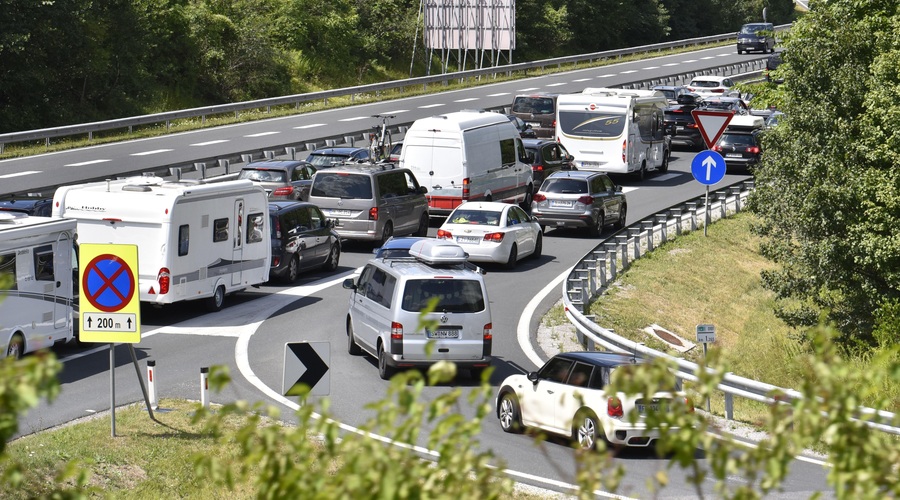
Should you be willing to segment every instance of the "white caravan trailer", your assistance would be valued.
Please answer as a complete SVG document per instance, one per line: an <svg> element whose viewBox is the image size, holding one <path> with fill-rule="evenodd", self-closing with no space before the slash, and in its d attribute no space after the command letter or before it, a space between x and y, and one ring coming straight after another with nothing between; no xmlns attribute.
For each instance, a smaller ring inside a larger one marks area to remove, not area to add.
<svg viewBox="0 0 900 500"><path fill-rule="evenodd" d="M533 185L531 165L518 132L505 115L483 111L462 111L420 119L414 122L405 135L399 165L412 171L420 184L428 188L429 214L445 216L464 201L486 200L520 203L529 208L532 199Z"/></svg>
<svg viewBox="0 0 900 500"><path fill-rule="evenodd" d="M557 103L556 138L575 158L576 167L580 170L587 170L626 174L633 173L641 180L649 170L667 172L669 159L669 138L665 135L664 120L664 110L668 103L663 93L657 91L604 88L586 88L582 93L559 95Z"/></svg>
<svg viewBox="0 0 900 500"><path fill-rule="evenodd" d="M202 184L192 181L169 182L157 177L134 177L126 179L61 187L56 191L53 202L53 215L77 220L77 243L133 244L138 246L139 288L141 302L162 305L187 300L205 299L208 310L221 310L226 295L267 281L271 257L271 247L267 197L264 189L247 180Z"/></svg>
<svg viewBox="0 0 900 500"><path fill-rule="evenodd" d="M77 269L74 263L74 253L75 221L5 212L0 212L0 275L7 287L0 287L0 356L18 357L25 353L71 341L74 337L73 286Z"/></svg>

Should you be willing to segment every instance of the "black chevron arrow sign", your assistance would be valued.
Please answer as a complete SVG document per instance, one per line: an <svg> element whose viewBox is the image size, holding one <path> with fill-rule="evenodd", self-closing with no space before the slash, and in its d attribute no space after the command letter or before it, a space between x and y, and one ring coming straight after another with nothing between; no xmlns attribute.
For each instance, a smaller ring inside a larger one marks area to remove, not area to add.
<svg viewBox="0 0 900 500"><path fill-rule="evenodd" d="M285 344L283 395L288 396L297 396L303 394L305 385L308 389L310 395L327 395L330 391L330 377L328 364L330 360L330 344L326 342L298 342Z"/></svg>

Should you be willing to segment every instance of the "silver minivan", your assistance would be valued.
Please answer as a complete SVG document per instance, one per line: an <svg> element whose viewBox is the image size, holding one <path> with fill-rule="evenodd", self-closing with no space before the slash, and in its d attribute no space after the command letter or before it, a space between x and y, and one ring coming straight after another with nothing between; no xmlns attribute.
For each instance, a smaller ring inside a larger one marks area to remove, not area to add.
<svg viewBox="0 0 900 500"><path fill-rule="evenodd" d="M428 190L420 185L411 171L388 163L378 164L358 164L320 170L313 176L309 200L323 211L326 217L336 221L334 229L343 238L383 243L394 235L412 234L426 237L429 225L428 203L425 194Z"/></svg>
<svg viewBox="0 0 900 500"><path fill-rule="evenodd" d="M343 288L351 290L346 326L349 354L357 355L367 352L378 360L379 376L388 380L398 368L427 366L441 360L452 361L460 368L467 369L472 378L480 380L483 370L491 364L492 338L492 321L486 286L481 271L467 264L465 251L456 244L432 239L423 239L410 246L409 257L372 259L368 262L357 279L348 278L343 283ZM435 308L427 314L421 314L433 299L437 299Z"/></svg>

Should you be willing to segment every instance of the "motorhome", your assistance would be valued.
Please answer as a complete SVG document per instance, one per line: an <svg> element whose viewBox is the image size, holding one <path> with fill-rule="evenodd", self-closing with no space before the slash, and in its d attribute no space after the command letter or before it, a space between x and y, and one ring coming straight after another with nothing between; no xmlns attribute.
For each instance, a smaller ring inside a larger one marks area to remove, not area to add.
<svg viewBox="0 0 900 500"><path fill-rule="evenodd" d="M183 301L203 299L208 309L216 311L223 307L225 296L268 281L271 257L270 228L267 197L264 189L247 180L238 180L206 184L190 181L169 182L157 177L133 177L125 179L60 187L54 195L53 215L77 220L77 243L133 244L138 246L139 289L141 302L162 305Z"/></svg>
<svg viewBox="0 0 900 500"><path fill-rule="evenodd" d="M431 216L446 216L463 201L501 201L519 203L530 208L533 191L531 164L518 132L505 115L484 111L462 111L418 119L405 134L399 165L412 171L420 184L428 188L429 212Z"/></svg>
<svg viewBox="0 0 900 500"><path fill-rule="evenodd" d="M582 93L559 95L557 103L556 138L574 156L577 169L623 174L633 174L642 180L648 171L666 172L668 168L670 140L665 132L664 122L667 103L665 95L660 91L605 88L585 88Z"/></svg>
<svg viewBox="0 0 900 500"><path fill-rule="evenodd" d="M0 357L19 357L26 353L74 340L74 310L73 297L76 268L74 256L75 221L0 211Z"/></svg>

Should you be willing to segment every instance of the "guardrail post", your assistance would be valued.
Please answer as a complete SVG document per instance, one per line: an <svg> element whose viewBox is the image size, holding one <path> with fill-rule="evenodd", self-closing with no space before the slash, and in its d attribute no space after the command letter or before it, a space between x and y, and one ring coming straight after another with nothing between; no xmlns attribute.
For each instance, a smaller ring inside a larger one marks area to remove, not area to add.
<svg viewBox="0 0 900 500"><path fill-rule="evenodd" d="M251 163L253 160L252 154L241 154L241 158L243 163Z"/></svg>
<svg viewBox="0 0 900 500"><path fill-rule="evenodd" d="M200 173L201 180L206 178L206 163L204 162L196 162L194 164L194 170Z"/></svg>
<svg viewBox="0 0 900 500"><path fill-rule="evenodd" d="M734 410L733 395L729 393L725 393L725 415L727 420L734 420L733 411Z"/></svg>
<svg viewBox="0 0 900 500"><path fill-rule="evenodd" d="M296 160L296 147L285 147L285 154L290 156L291 160Z"/></svg>
<svg viewBox="0 0 900 500"><path fill-rule="evenodd" d="M640 223L642 230L647 233L647 251L650 252L654 250L654 225L652 221L641 221Z"/></svg>
<svg viewBox="0 0 900 500"><path fill-rule="evenodd" d="M170 167L169 170L170 175L175 177L176 181L180 181L182 177L182 169L179 167Z"/></svg>
<svg viewBox="0 0 900 500"><path fill-rule="evenodd" d="M305 147L307 151L314 151L317 147L315 142L311 142L313 143L305 143Z"/></svg>
<svg viewBox="0 0 900 500"><path fill-rule="evenodd" d="M601 288L605 288L607 284L607 268L606 253L604 252L602 257L596 258L597 269L599 273L599 284Z"/></svg>
<svg viewBox="0 0 900 500"><path fill-rule="evenodd" d="M735 212L741 212L741 188L737 186L733 186L729 188L729 194L735 198Z"/></svg>
<svg viewBox="0 0 900 500"><path fill-rule="evenodd" d="M727 193L723 193L719 192L718 196L720 203L720 220L727 218Z"/></svg>
<svg viewBox="0 0 900 500"><path fill-rule="evenodd" d="M354 147L355 141L355 137L353 136L344 136L344 143L350 146L350 147Z"/></svg>
<svg viewBox="0 0 900 500"><path fill-rule="evenodd" d="M336 145L336 140L332 139L326 139L325 142L326 147L335 147Z"/></svg>
<svg viewBox="0 0 900 500"><path fill-rule="evenodd" d="M642 245L640 236L641 232L640 227L636 228L628 228L627 231L629 239L633 240L634 249L633 256L633 260L636 260L640 258L642 253L641 250Z"/></svg>
<svg viewBox="0 0 900 500"><path fill-rule="evenodd" d="M609 259L610 265L610 274L609 281L615 281L617 274L617 262L618 258L617 251L618 253L617 247L615 243L604 243L604 245L607 249L607 255L611 258Z"/></svg>
<svg viewBox="0 0 900 500"><path fill-rule="evenodd" d="M670 215L674 218L676 222L675 226L676 232L676 236L682 235L682 220L681 213L682 215L682 210L678 208L674 209L670 209Z"/></svg>
<svg viewBox="0 0 900 500"><path fill-rule="evenodd" d="M688 202L684 204L690 212L690 231L697 231L697 209L699 204L696 202Z"/></svg>
<svg viewBox="0 0 900 500"><path fill-rule="evenodd" d="M275 155L275 151L271 150L267 150L263 152L264 159L265 158L271 160L271 159L275 159L276 153Z"/></svg>
<svg viewBox="0 0 900 500"><path fill-rule="evenodd" d="M617 252L619 251L618 248L621 248L621 267L623 271L628 267L629 263L629 259L627 250L628 240L627 235L617 235L615 238L617 242Z"/></svg>
<svg viewBox="0 0 900 500"><path fill-rule="evenodd" d="M665 214L657 214L654 216L657 220L657 221L661 226L661 244L667 242L668 238L668 216Z"/></svg>
<svg viewBox="0 0 900 500"><path fill-rule="evenodd" d="M224 174L226 174L226 175L230 173L230 160L226 159L219 159L218 161L217 159L218 166L224 170Z"/></svg>

